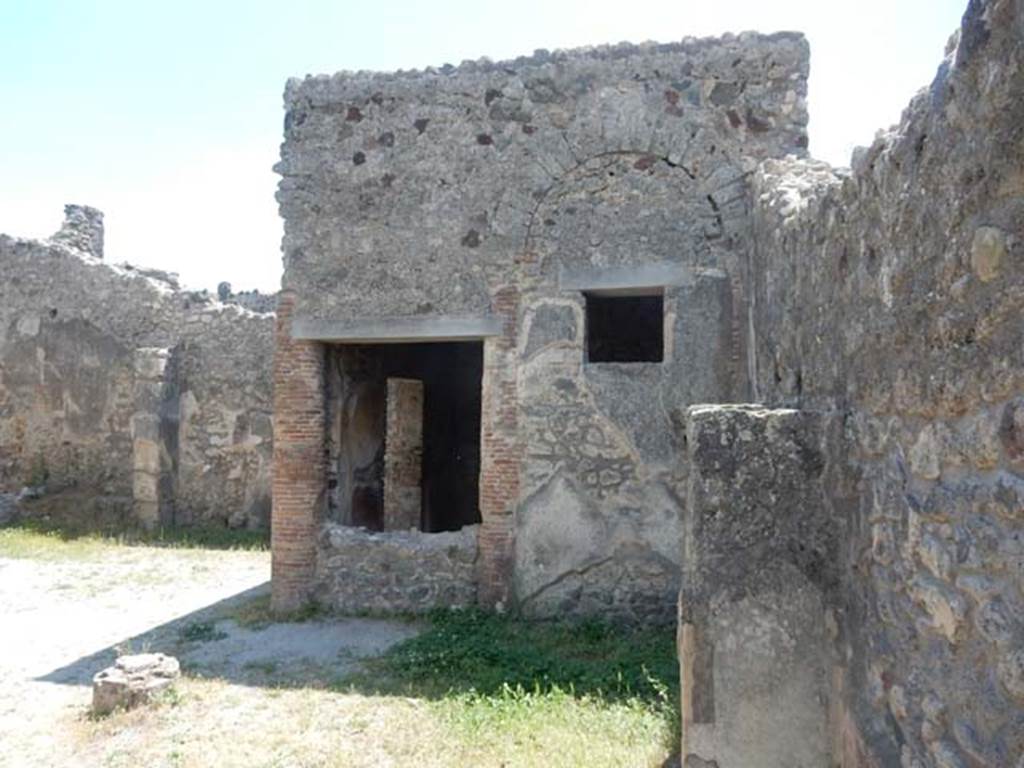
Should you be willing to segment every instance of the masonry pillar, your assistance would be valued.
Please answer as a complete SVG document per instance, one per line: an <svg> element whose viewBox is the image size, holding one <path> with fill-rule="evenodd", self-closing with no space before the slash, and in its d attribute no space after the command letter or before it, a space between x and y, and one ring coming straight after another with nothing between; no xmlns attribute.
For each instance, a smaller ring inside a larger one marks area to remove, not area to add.
<svg viewBox="0 0 1024 768"><path fill-rule="evenodd" d="M683 541L683 574L680 601L679 652L682 692L682 754L685 767L781 768L830 765L827 729L831 661L825 621L825 598L836 579L837 549L821 486L822 462L818 417L804 412L729 405L691 407L687 414L687 441L690 475Z"/></svg>
<svg viewBox="0 0 1024 768"><path fill-rule="evenodd" d="M508 607L510 603L514 544L514 513L519 495L522 450L518 433L518 406L516 354L517 324L520 295L517 288L510 286L495 291L492 311L502 319L502 334L485 340L482 391L480 496L481 522L478 565L479 587L478 599L481 605L491 608Z"/></svg>
<svg viewBox="0 0 1024 768"><path fill-rule="evenodd" d="M326 494L326 407L324 381L324 345L318 342L292 339L291 328L295 297L292 291L283 291L278 301L274 366L274 448L271 527L272 563L271 607L274 612L282 613L298 609L309 599L315 571L317 542Z"/></svg>
<svg viewBox="0 0 1024 768"><path fill-rule="evenodd" d="M386 413L384 475L384 530L406 530L420 527L421 516L424 388L421 380L388 378L386 388Z"/></svg>
<svg viewBox="0 0 1024 768"><path fill-rule="evenodd" d="M163 424L165 392L168 388L167 376L171 354L167 348L138 348L134 356L134 411L131 418L133 513L135 519L144 529L153 530L161 524L171 522L173 501L170 489L173 482L171 476L171 459L164 443Z"/></svg>

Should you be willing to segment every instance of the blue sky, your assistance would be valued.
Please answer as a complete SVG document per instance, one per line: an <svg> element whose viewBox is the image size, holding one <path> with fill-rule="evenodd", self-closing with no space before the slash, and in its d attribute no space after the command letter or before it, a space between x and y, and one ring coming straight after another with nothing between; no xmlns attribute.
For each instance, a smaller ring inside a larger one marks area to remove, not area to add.
<svg viewBox="0 0 1024 768"><path fill-rule="evenodd" d="M64 202L92 204L106 213L107 259L177 271L188 286L212 288L222 279L239 288L277 289L280 276L280 224L273 195L282 121L281 93L287 77L340 70L418 68L485 56L498 60L534 51L621 41L668 40L749 30L803 30L811 42L810 131L812 154L835 164L846 165L853 146L870 143L877 130L893 124L915 91L929 83L942 57L945 41L958 25L967 0L678 0L674 1L529 0L501 3L461 0L367 2L302 0L288 2L146 1L0 0L0 232L23 236L47 236L59 226Z"/></svg>

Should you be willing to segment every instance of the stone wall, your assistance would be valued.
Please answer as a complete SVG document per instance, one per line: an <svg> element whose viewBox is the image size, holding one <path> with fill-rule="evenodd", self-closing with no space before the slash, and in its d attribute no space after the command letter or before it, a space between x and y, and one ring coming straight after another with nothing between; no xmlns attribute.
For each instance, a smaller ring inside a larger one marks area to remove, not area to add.
<svg viewBox="0 0 1024 768"><path fill-rule="evenodd" d="M172 275L102 262L102 214L93 209L69 205L64 229L47 242L0 236L0 457L0 490L15 491L25 486L45 485L47 494L75 493L89 499L89 505L122 520L134 506L136 520L145 524L211 522L258 528L267 525L269 513L269 466L272 436L270 399L271 315L259 315L181 289Z"/></svg>
<svg viewBox="0 0 1024 768"><path fill-rule="evenodd" d="M386 384L386 418L383 493L384 530L419 529L422 505L423 430L424 387L422 380L394 378L388 378Z"/></svg>
<svg viewBox="0 0 1024 768"><path fill-rule="evenodd" d="M276 311L278 297L277 293L268 294L262 293L258 290L252 290L233 292L230 283L223 282L218 285L217 296L223 303L237 305L258 314L272 313Z"/></svg>
<svg viewBox="0 0 1024 768"><path fill-rule="evenodd" d="M451 327L485 328L480 495L480 596L484 604L516 604L531 615L601 613L629 618L671 618L678 584L678 539L687 468L671 413L693 403L745 398L744 297L741 278L749 239L747 179L760 159L804 152L808 48L801 35L786 33L537 54L506 62L467 62L460 66L390 74L343 73L288 82L278 198L285 223L285 288L295 294L293 337L332 343L402 328L408 342ZM586 361L585 291L628 292L663 292L665 349L663 363L590 363Z"/></svg>
<svg viewBox="0 0 1024 768"><path fill-rule="evenodd" d="M684 568L680 598L679 652L682 687L683 764L773 768L828 765L827 701L831 668L826 616L827 598L835 592L838 541L828 513L822 481L824 466L820 420L815 414L785 409L772 410L758 406L711 406L690 407L686 420L690 481L682 544Z"/></svg>
<svg viewBox="0 0 1024 768"><path fill-rule="evenodd" d="M807 161L767 161L756 176L751 321L756 392L767 402L809 407L829 415L825 478L828 512L843 541L839 590L832 596L837 614L834 726L842 766L1017 766L1024 755L1024 327L1024 142L1024 5L1018 0L973 0L934 82L913 100L899 126L856 154L849 174Z"/></svg>
<svg viewBox="0 0 1024 768"><path fill-rule="evenodd" d="M319 602L341 612L409 613L418 614L440 607L462 607L475 604L477 587L476 569L477 547L477 526L467 526L456 532L426 533L415 531L370 532L364 529L327 523L321 532L318 549L315 593Z"/></svg>

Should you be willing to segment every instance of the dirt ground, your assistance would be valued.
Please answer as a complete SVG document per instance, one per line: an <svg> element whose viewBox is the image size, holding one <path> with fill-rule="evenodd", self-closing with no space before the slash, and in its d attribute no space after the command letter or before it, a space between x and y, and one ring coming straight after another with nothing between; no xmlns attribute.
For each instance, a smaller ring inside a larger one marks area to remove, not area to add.
<svg viewBox="0 0 1024 768"><path fill-rule="evenodd" d="M406 623L364 619L335 619L241 627L232 617L244 606L258 605L268 592L269 554L264 552L187 550L144 547L110 547L86 550L71 557L0 558L0 767L117 765L116 754L84 743L74 734L92 728L87 714L93 674L112 663L118 651L164 651L178 656L191 677L207 677L232 686L273 685L273 679L301 679L304 667L316 668L321 676L326 665L340 677L361 659L415 633L414 627Z"/></svg>

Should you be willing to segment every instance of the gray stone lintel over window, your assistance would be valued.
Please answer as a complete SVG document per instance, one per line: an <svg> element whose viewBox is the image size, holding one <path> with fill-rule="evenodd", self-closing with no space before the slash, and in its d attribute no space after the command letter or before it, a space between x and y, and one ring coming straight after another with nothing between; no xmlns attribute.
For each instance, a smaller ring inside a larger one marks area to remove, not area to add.
<svg viewBox="0 0 1024 768"><path fill-rule="evenodd" d="M725 273L718 269L693 268L669 262L661 262L636 265L607 267L592 266L564 268L559 273L559 288L564 291L579 291L612 295L634 295L653 294L670 287L693 285L699 276L725 277Z"/></svg>
<svg viewBox="0 0 1024 768"><path fill-rule="evenodd" d="M295 318L292 327L292 337L296 339L320 341L332 343L378 343L433 342L475 340L502 335L502 321L499 317L483 315L436 315L432 316L412 316L390 317L333 319Z"/></svg>

